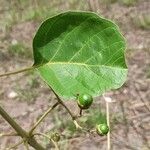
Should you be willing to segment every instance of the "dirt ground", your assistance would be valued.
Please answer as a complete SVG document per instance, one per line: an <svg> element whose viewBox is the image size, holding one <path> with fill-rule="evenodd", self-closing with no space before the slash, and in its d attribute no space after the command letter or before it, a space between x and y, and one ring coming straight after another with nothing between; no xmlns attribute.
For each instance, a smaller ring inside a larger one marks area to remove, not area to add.
<svg viewBox="0 0 150 150"><path fill-rule="evenodd" d="M118 90L107 93L115 102L110 104L110 110L111 114L110 117L112 125L111 134L111 142L112 150L150 150L150 32L149 28L145 28L138 25L135 20L140 16L147 14L150 14L150 0L140 0L130 7L119 3L118 2L107 5L98 0L97 3L89 3L88 7L84 10L90 10L98 13L107 18L110 18L118 24L127 41L126 59L129 69L127 82ZM12 76L4 77L0 79L0 103L11 116L25 129L29 129L41 114L45 110L55 102L55 96L40 78L37 72L32 71ZM26 20L26 21L14 23L8 28L2 24L0 28L0 74L3 73L24 68L33 64L32 49L32 39L40 23L40 22L33 20ZM70 129L60 129L60 127L65 120L72 120L62 107L57 107L44 121L38 128L37 131L42 132L53 130L61 131L62 135L68 134L72 136L72 138L68 138L63 137L59 143L61 150L106 150L106 137L100 137L97 135L91 135L83 133L72 134L68 133ZM15 42L20 42L27 45L30 56L18 53L16 54L10 52L11 47ZM8 137L0 137L0 150L4 150L17 142L20 138ZM8 133L14 131L5 120L0 116L0 133ZM105 103L101 96L96 98L92 109L100 109L105 112ZM65 102L76 114L78 111L73 102ZM72 7L66 4L67 5L62 5L60 10L67 10ZM0 18L5 17L5 10L0 9ZM44 144L48 143L45 139L39 138ZM24 146L19 146L16 150L23 150ZM84 114L88 116L88 111ZM0 4L4 1L0 0ZM102 108L97 107L98 105Z"/></svg>

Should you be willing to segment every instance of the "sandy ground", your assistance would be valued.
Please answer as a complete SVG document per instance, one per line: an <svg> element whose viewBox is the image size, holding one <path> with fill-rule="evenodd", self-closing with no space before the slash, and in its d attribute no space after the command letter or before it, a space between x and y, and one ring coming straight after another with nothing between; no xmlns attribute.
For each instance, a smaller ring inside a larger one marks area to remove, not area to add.
<svg viewBox="0 0 150 150"><path fill-rule="evenodd" d="M150 48L150 30L138 27L133 23L134 18L141 14L150 13L148 7L150 4L148 1L141 0L133 6L129 7L116 3L111 5L110 7L99 6L97 11L104 16L113 20L118 23L127 41L127 51L126 55L128 67L129 67L128 78L125 84L118 90L109 92L108 95L117 102L115 102L110 105L110 111L111 113L110 118L116 118L116 123L112 120L111 142L113 150L126 150L130 149L137 150L146 150L150 149ZM29 73L25 73L14 76L4 77L0 79L0 102L7 112L11 114L24 129L29 129L41 114L45 110L55 102L55 97L45 84L39 77L37 73L30 71ZM12 26L11 29L7 35L1 30L0 53L0 73L6 72L26 67L32 65L32 58L23 58L11 55L9 52L7 44L11 43L14 40L29 44L30 48L32 44L32 38L36 30L39 23L32 21L26 21L28 22L19 23ZM91 135L82 133L73 138L67 139L63 139L60 144L62 150L93 150L106 149L106 138L95 135ZM68 120L70 119L63 108L58 107L52 114L48 116L42 124L38 127L37 131L44 132L51 129L57 128L56 123L59 124L63 119ZM18 138L4 137L0 139L0 150L2 150L18 141ZM0 117L0 133L13 131L11 127ZM97 108L97 104L105 106L103 99L100 97L95 100L93 109ZM68 102L67 105L72 108L74 107L73 102ZM17 150L25 149L21 146ZM95 5L90 8L95 10ZM72 109L76 112L77 108ZM65 134L64 129L61 133ZM104 106L101 110L105 110Z"/></svg>

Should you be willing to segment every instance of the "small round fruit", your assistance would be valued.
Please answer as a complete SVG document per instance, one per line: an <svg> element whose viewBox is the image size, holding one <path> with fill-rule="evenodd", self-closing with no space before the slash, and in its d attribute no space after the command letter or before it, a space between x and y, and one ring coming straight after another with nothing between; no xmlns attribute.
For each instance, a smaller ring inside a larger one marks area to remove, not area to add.
<svg viewBox="0 0 150 150"><path fill-rule="evenodd" d="M81 94L83 95L79 95L77 100L78 106L82 109L88 109L91 105L93 101L93 99L91 95L85 94Z"/></svg>
<svg viewBox="0 0 150 150"><path fill-rule="evenodd" d="M102 135L107 135L108 131L109 133L109 128L107 124L105 123L101 124L99 124L96 126L96 130L98 134L104 136Z"/></svg>
<svg viewBox="0 0 150 150"><path fill-rule="evenodd" d="M58 142L60 140L60 136L59 133L53 133L51 136L52 139L56 142Z"/></svg>

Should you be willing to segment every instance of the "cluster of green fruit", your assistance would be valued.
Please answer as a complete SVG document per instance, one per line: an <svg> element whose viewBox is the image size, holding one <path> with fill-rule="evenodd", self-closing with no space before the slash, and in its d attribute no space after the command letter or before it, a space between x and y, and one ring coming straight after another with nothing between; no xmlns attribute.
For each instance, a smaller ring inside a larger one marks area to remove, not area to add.
<svg viewBox="0 0 150 150"><path fill-rule="evenodd" d="M78 95L77 97L77 101L78 105L82 111L83 108L84 109L88 109L92 104L93 100L92 96L91 96L87 94L81 94L83 95ZM107 135L108 131L109 133L109 128L107 124L105 123L101 123L103 124L97 124L96 126L96 130L99 136L100 134L102 136L103 135Z"/></svg>
<svg viewBox="0 0 150 150"><path fill-rule="evenodd" d="M91 96L87 94L81 94L83 95L79 95L77 96L77 100L78 106L79 106L81 110L86 109L88 109L92 104L93 100L92 96ZM107 135L108 131L109 133L109 128L107 124L105 123L100 123L102 124L97 124L96 126L96 130L97 134L101 136L106 135ZM58 142L60 140L60 136L59 133L54 133L51 135L51 139L56 142Z"/></svg>

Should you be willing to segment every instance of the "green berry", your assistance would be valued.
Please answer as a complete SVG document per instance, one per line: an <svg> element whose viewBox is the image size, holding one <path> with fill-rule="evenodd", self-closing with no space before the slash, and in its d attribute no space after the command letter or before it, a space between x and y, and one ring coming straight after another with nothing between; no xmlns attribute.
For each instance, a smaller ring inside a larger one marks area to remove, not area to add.
<svg viewBox="0 0 150 150"><path fill-rule="evenodd" d="M109 133L109 128L107 124L105 123L101 124L98 124L96 127L96 129L98 134L104 136L102 135L107 135L108 131Z"/></svg>
<svg viewBox="0 0 150 150"><path fill-rule="evenodd" d="M58 142L60 140L60 136L59 133L53 133L51 136L52 139L56 142Z"/></svg>
<svg viewBox="0 0 150 150"><path fill-rule="evenodd" d="M79 95L77 99L78 106L82 109L88 109L91 105L93 101L93 100L92 96L91 96L87 94L81 94L83 95Z"/></svg>

